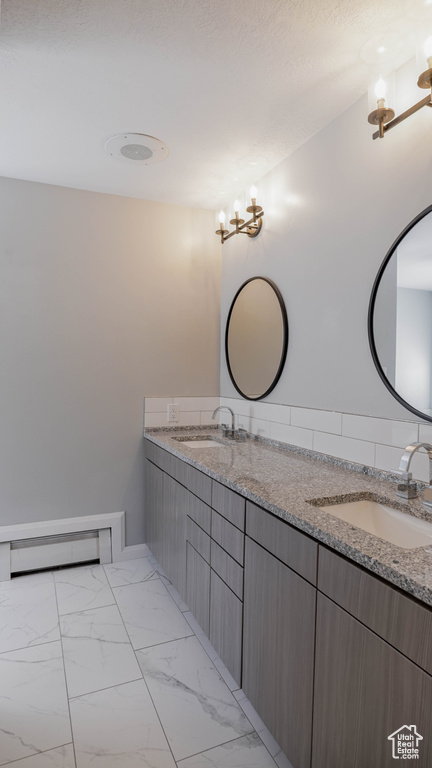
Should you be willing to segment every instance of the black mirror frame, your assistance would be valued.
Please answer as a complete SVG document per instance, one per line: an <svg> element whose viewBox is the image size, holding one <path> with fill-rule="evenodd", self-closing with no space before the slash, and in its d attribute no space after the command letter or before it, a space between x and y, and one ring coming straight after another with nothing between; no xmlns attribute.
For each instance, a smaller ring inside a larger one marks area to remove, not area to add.
<svg viewBox="0 0 432 768"><path fill-rule="evenodd" d="M285 304L281 293L273 281L268 278L261 276L255 276L245 281L237 291L231 304L226 323L225 336L225 355L228 371L232 384L240 395L245 399L255 401L265 398L274 389L280 378L285 364L287 354L289 330L288 329L288 319ZM247 395L240 389L235 380L232 371L229 360L228 347L228 337L230 320L237 298L246 285L255 280L262 280L269 284L274 291L279 303L283 325L283 346L279 366L271 384L267 390L261 395L257 397L251 397Z"/></svg>
<svg viewBox="0 0 432 768"><path fill-rule="evenodd" d="M381 279L389 261L402 240L417 223L432 211L432 205L430 205L413 219L398 236L387 253L380 267L374 282L369 303L368 318L368 334L370 349L374 363L379 375L386 387L392 395L401 405L421 419L432 423L432 417L418 410L401 397L387 378L380 363L375 343L373 328L373 318L377 294Z"/></svg>

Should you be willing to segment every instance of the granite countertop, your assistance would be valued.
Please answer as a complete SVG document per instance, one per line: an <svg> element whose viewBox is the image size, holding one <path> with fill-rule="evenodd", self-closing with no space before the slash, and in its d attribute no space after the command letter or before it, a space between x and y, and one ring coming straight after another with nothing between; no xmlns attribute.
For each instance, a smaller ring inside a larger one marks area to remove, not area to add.
<svg viewBox="0 0 432 768"><path fill-rule="evenodd" d="M420 518L432 521L432 514L426 512L419 498L406 501L396 496L396 484L389 473L379 472L294 447L252 439L239 444L222 438L219 430L210 428L154 429L145 431L145 437L221 483L285 520L295 527L388 581L432 607L432 546L406 549L393 545L333 516L316 506L371 497ZM201 439L210 434L219 444L215 447L191 447L178 441L183 435L189 439L194 436Z"/></svg>

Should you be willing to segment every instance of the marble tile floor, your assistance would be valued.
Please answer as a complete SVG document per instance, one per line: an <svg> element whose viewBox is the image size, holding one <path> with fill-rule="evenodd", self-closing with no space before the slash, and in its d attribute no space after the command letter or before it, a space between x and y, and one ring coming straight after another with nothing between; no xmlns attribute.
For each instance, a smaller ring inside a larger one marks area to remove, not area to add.
<svg viewBox="0 0 432 768"><path fill-rule="evenodd" d="M292 768L182 601L149 551L146 557L116 564L85 566L18 577L0 584L0 766L20 768L224 768Z"/></svg>

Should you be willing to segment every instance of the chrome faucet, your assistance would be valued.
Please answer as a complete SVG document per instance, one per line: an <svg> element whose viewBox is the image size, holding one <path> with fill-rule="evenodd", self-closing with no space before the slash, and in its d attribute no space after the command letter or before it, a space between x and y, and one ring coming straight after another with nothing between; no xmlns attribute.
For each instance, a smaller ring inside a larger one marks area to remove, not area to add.
<svg viewBox="0 0 432 768"><path fill-rule="evenodd" d="M396 473L400 476L402 482L398 484L397 496L408 499L417 497L417 485L412 479L412 474L409 469L414 454L421 448L425 449L429 458L429 486L425 487L423 495L423 505L432 509L432 445L428 443L416 442L407 446L401 458L399 469Z"/></svg>
<svg viewBox="0 0 432 768"><path fill-rule="evenodd" d="M212 419L215 419L216 414L221 410L225 409L230 412L232 421L231 430L229 429L227 425L223 424L221 425L225 431L223 433L225 437L235 438L235 416L233 410L227 406L218 406L214 411L212 415Z"/></svg>

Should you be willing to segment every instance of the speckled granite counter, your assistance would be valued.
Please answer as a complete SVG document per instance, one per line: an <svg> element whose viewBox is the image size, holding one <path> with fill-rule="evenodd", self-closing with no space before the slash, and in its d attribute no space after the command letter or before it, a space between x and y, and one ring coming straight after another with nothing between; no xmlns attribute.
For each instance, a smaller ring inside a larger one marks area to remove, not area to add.
<svg viewBox="0 0 432 768"><path fill-rule="evenodd" d="M367 468L356 467L356 471L345 462L335 460L323 461L311 452L294 448L290 450L260 441L248 440L242 444L220 439L218 431L207 429L205 433L214 435L221 443L215 447L192 447L178 442L181 435L203 437L203 430L147 430L145 437L211 477L288 522L295 527L419 599L432 607L432 546L413 549L404 549L391 544L345 522L318 508L317 503L326 504L365 498L373 498L418 517L432 521L432 515L426 512L419 499L404 502L396 496L396 485L386 473L367 474Z"/></svg>

